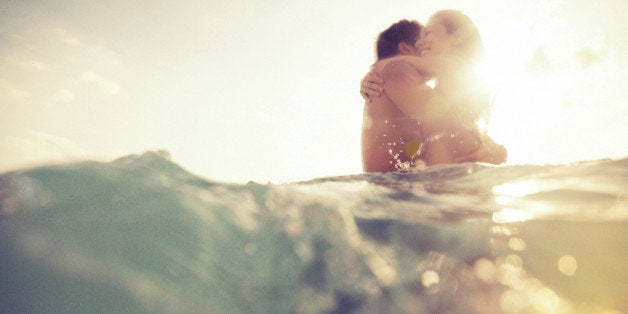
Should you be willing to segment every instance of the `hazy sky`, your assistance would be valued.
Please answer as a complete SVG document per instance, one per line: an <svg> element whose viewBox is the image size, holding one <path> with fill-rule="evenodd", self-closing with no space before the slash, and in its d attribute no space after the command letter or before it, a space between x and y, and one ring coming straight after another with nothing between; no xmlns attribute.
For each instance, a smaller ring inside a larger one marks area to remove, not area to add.
<svg viewBox="0 0 628 314"><path fill-rule="evenodd" d="M509 149L509 163L554 163L628 156L627 92L628 26L625 17L628 1L618 0L586 1L582 0L372 1L239 0L227 1L137 1L133 0L51 1L0 1L0 172L41 162L82 158L104 160L155 149L169 150L174 161L193 172L213 180L240 182L280 182L362 172L359 143L363 102L359 94L359 82L374 60L373 46L376 35L395 21L405 18L426 21L430 14L442 8L459 9L471 16L479 27L489 54L487 69L496 94L489 134Z"/></svg>

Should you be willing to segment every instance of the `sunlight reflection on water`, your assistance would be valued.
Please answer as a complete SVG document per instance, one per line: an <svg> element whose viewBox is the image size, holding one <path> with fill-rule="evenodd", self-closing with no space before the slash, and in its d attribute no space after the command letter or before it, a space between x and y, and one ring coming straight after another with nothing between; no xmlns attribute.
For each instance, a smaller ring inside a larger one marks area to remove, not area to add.
<svg viewBox="0 0 628 314"><path fill-rule="evenodd" d="M494 212L492 218L493 222L498 223L524 222L530 218L528 213L524 211L510 208L504 208L498 212Z"/></svg>

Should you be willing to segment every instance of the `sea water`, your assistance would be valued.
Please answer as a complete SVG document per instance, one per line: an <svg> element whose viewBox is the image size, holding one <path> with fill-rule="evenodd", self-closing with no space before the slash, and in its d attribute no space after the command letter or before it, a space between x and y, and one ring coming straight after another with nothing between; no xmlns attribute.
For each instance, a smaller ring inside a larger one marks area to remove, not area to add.
<svg viewBox="0 0 628 314"><path fill-rule="evenodd" d="M93 162L46 166L0 175L0 313L615 313L628 312L628 199L628 159L595 161L556 165L525 165L498 167L472 163L433 167L414 173L364 174L326 178L287 184L230 184L211 181L195 175L172 163L165 152L150 152L105 163Z"/></svg>

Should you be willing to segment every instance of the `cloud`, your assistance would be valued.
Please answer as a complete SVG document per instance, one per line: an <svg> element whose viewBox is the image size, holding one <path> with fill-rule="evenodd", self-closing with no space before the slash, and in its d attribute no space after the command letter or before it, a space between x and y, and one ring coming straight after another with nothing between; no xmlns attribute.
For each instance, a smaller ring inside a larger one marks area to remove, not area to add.
<svg viewBox="0 0 628 314"><path fill-rule="evenodd" d="M95 84L97 86L103 91L107 93L115 95L119 92L120 86L116 83L112 81L108 80L104 78L100 75L94 72L90 71L85 71L82 76L82 80L83 82Z"/></svg>
<svg viewBox="0 0 628 314"><path fill-rule="evenodd" d="M24 98L28 97L28 93L24 91L14 87L7 81L2 79L0 79L0 101L4 101L24 99Z"/></svg>
<svg viewBox="0 0 628 314"><path fill-rule="evenodd" d="M576 57L581 67L586 68L593 65L597 64L603 61L603 57L597 52L593 49L589 47L585 47L576 52Z"/></svg>
<svg viewBox="0 0 628 314"><path fill-rule="evenodd" d="M61 89L52 95L52 104L67 104L73 102L76 98L74 94L70 90L66 89Z"/></svg>
<svg viewBox="0 0 628 314"><path fill-rule="evenodd" d="M587 69L604 61L604 56L598 52L595 48L586 46L576 50L569 48L556 51L548 51L547 47L543 46L539 46L535 51L533 55L527 64L527 69L530 74L541 75L563 71L571 69L575 67L578 69Z"/></svg>
<svg viewBox="0 0 628 314"><path fill-rule="evenodd" d="M18 131L0 136L0 151L3 151L0 155L0 172L8 171L19 168L32 166L36 164L45 163L74 161L80 159L85 159L88 155L79 145L65 138L31 130Z"/></svg>
<svg viewBox="0 0 628 314"><path fill-rule="evenodd" d="M550 72L556 71L558 67L557 63L546 51L543 47L538 47L535 51L532 57L529 61L527 65L527 69L529 73L533 74L540 75Z"/></svg>
<svg viewBox="0 0 628 314"><path fill-rule="evenodd" d="M81 43L78 38L69 34L65 29L61 28L51 28L47 30L48 35L53 39L58 40L64 43L69 45L74 46L81 44Z"/></svg>
<svg viewBox="0 0 628 314"><path fill-rule="evenodd" d="M23 70L34 72L37 72L45 70L48 66L44 63L39 61L31 60L25 60L23 61L19 61L15 62L15 65L19 68Z"/></svg>

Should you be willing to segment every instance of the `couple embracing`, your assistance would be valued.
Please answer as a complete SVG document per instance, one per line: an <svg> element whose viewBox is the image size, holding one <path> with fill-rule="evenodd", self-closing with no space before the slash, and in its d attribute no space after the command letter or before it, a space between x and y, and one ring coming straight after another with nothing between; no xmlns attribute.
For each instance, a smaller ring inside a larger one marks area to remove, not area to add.
<svg viewBox="0 0 628 314"><path fill-rule="evenodd" d="M426 26L422 26L416 21L402 20L394 24L380 34L377 40L377 61L362 81L361 93L366 100L362 132L362 152L363 168L365 172L409 171L431 165L468 162L483 162L497 164L505 162L507 153L504 147L495 143L479 125L488 119L491 99L490 91L476 74L475 66L484 53L484 47L477 29L471 20L459 11L443 10L431 16Z"/></svg>

